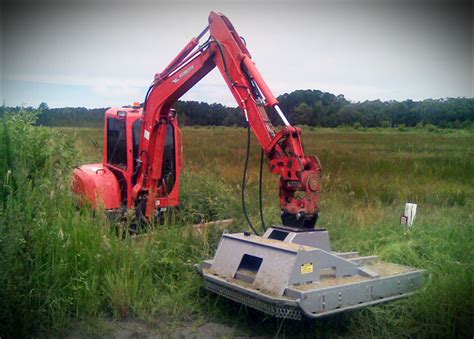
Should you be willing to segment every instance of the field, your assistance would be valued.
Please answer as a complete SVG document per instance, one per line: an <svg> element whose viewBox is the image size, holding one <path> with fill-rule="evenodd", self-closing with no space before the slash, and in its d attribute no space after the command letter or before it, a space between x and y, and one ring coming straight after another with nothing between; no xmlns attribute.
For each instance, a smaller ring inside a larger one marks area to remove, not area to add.
<svg viewBox="0 0 474 339"><path fill-rule="evenodd" d="M68 188L68 174L73 166L86 162L100 161L102 150L102 130L62 128L53 130L12 124L11 131L18 129L30 136L30 143L3 147L15 154L24 154L16 165L29 180L16 176L17 195L3 191L1 254L0 266L4 305L0 315L4 336L39 334L63 335L74 329L84 335L102 335L111 329L104 324L114 321L138 319L166 336L181 328L196 328L209 322L223 324L232 329L232 335L255 335L288 337L351 336L472 337L474 312L473 286L474 252L474 133L465 131L410 129L404 130L304 129L303 138L307 154L317 154L323 166L323 191L319 226L329 229L333 248L343 251L356 250L365 255L376 254L389 261L427 269L431 273L422 291L411 298L321 320L297 322L276 320L207 293L192 265L213 255L221 231L212 229L206 237L194 237L187 231L194 220L236 219L231 230L247 230L240 204L241 179L245 154L246 131L238 128L187 128L183 129L186 167L183 177L181 212L144 241L117 238L104 216L74 207ZM258 169L260 150L253 139L247 195L247 205L254 223L259 226L258 205ZM266 224L279 223L277 179L264 171L264 210ZM406 230L399 221L405 202L417 202L419 207L414 227ZM31 146L31 141L49 145L45 155L39 145ZM33 161L43 155L42 163Z"/></svg>

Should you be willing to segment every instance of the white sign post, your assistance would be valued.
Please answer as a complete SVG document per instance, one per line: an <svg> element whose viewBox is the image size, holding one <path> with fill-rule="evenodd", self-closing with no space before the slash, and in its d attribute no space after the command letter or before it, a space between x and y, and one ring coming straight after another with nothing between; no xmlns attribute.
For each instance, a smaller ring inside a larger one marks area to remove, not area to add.
<svg viewBox="0 0 474 339"><path fill-rule="evenodd" d="M410 227L413 225L416 214L417 208L417 204L413 203L406 203L405 206L405 211L403 215L401 217L401 224Z"/></svg>

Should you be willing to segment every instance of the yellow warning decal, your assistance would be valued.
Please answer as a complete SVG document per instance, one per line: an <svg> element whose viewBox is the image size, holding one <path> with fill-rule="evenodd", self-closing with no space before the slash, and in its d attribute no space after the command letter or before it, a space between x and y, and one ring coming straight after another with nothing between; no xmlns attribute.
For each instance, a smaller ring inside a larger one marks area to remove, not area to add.
<svg viewBox="0 0 474 339"><path fill-rule="evenodd" d="M313 271L313 263L306 263L301 265L301 274L305 274L312 273Z"/></svg>

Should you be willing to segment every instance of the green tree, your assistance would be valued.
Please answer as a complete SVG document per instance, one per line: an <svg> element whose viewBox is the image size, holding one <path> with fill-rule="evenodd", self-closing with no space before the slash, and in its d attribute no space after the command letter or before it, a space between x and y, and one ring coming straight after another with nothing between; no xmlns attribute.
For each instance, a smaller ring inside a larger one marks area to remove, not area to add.
<svg viewBox="0 0 474 339"><path fill-rule="evenodd" d="M49 107L47 103L43 102L42 101L38 107L38 111L43 112L49 110Z"/></svg>

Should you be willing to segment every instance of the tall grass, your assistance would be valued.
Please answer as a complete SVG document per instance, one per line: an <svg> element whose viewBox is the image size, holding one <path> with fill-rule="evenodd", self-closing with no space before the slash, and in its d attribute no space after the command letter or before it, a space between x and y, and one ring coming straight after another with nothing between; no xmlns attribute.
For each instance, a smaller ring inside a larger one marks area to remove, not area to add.
<svg viewBox="0 0 474 339"><path fill-rule="evenodd" d="M57 332L66 329L73 319L87 319L94 317L110 316L116 319L135 317L151 319L157 316L171 320L190 316L199 317L205 314L199 301L205 302L209 295L195 297L202 292L193 264L211 256L219 236L208 238L194 238L188 227L194 219L205 220L227 216L226 185L212 180L209 175L207 182L191 175L182 179L186 193L182 196L188 212L173 220L173 224L162 226L141 242L129 237L120 239L103 214L79 208L69 189L70 173L73 165L83 161L76 154L72 138L55 130L33 127L34 116L26 112L4 117L0 137L2 141L2 207L0 211L0 301L0 336L14 337Z"/></svg>
<svg viewBox="0 0 474 339"><path fill-rule="evenodd" d="M0 126L2 201L0 209L0 336L11 337L64 333L74 320L139 318L161 324L164 334L183 323L217 321L234 326L239 334L295 336L426 336L445 337L473 335L473 225L473 134L399 134L381 131L374 133L333 130L305 131L306 152L319 155L324 167L324 191L320 224L330 230L333 247L338 250L357 250L364 254L379 254L383 259L427 269L431 275L423 290L412 298L322 320L297 322L276 320L206 292L192 265L213 255L219 236L219 230L211 231L208 237L193 237L189 226L197 220L209 220L232 217L237 220L233 228L242 230L246 228L241 213L239 197L245 135L243 130L223 128L185 130L186 171L183 176L181 213L140 241L132 237L118 238L108 220L101 214L78 208L69 190L70 168L84 161L101 161L102 131L93 129L61 130L32 127L33 117L23 112L16 115L5 115ZM277 179L264 174L264 204L268 224L278 222ZM253 146L249 179L248 206L254 220L258 225L258 148ZM400 228L398 219L406 200L414 200L420 204L415 227L411 229Z"/></svg>

